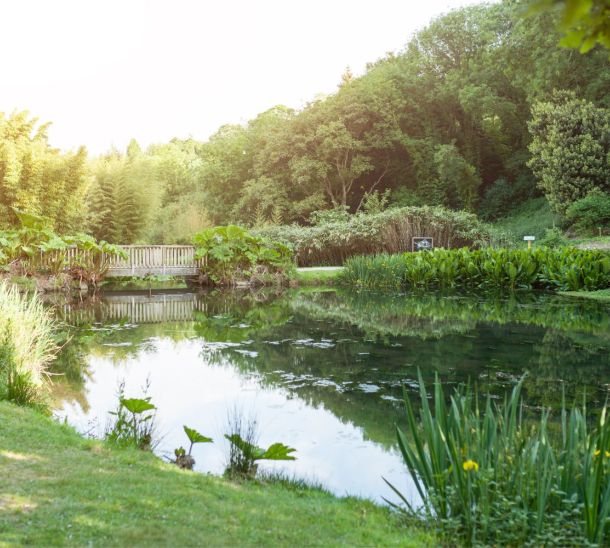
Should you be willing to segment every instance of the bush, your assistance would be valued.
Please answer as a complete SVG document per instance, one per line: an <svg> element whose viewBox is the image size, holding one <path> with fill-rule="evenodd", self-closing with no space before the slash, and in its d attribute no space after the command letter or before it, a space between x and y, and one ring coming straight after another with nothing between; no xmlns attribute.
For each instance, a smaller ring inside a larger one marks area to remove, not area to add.
<svg viewBox="0 0 610 548"><path fill-rule="evenodd" d="M562 247L568 245L569 241L560 229L556 227L545 229L544 236L539 240L539 245L551 248L555 248Z"/></svg>
<svg viewBox="0 0 610 548"><path fill-rule="evenodd" d="M434 384L434 397L430 400L420 374L418 405L421 409L417 418L411 400L406 396L407 431L397 428L398 443L405 462L423 502L423 512L428 521L437 525L453 544L458 536L466 545L584 545L590 543L602 546L607 541L610 512L610 426L603 412L594 423L585 408L574 407L569 413L563 406L560 422L550 425L550 411L543 410L537 424L524 413L521 396L521 381L503 403L492 403L490 395L484 400L474 391L461 387L455 390L448 405L439 379ZM410 515L422 515L394 486Z"/></svg>
<svg viewBox="0 0 610 548"><path fill-rule="evenodd" d="M202 272L205 278L203 281L216 285L231 285L238 281L244 280L264 284L272 280L282 282L290 275L293 269L292 254L290 248L281 243L253 235L241 227L230 225L207 229L195 235L194 242L196 249L195 258L205 260L205 264L202 268Z"/></svg>
<svg viewBox="0 0 610 548"><path fill-rule="evenodd" d="M532 251L520 249L499 249L487 248L479 250L463 249L456 250L436 249L429 252L410 253L399 255L382 254L368 257L353 257L346 262L345 268L339 277L339 283L372 289L399 289L415 287L437 287L441 288L470 287L497 289L542 288L564 290L596 290L610 286L610 255L601 251L570 248L538 248Z"/></svg>
<svg viewBox="0 0 610 548"><path fill-rule="evenodd" d="M596 189L590 192L586 197L579 200L570 205L566 212L566 217L574 229L580 232L587 233L592 233L599 228L606 228L610 226L610 194L601 191Z"/></svg>
<svg viewBox="0 0 610 548"><path fill-rule="evenodd" d="M478 246L489 245L493 238L491 228L478 220L475 215L461 211L455 211L440 207L426 207L415 207L392 208L377 214L370 215L362 214L351 215L345 220L324 222L315 226L305 227L297 225L268 227L255 231L259 235L288 245L293 249L299 266L330 265L341 265L350 257L357 255L367 255L381 252L397 253L411 250L412 237L429 236L434 238L435 245L445 247Z"/></svg>

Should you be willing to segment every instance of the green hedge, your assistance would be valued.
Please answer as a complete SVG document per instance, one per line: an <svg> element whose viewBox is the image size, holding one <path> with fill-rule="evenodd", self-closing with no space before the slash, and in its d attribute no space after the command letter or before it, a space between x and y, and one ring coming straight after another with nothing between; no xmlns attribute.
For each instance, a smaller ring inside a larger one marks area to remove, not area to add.
<svg viewBox="0 0 610 548"><path fill-rule="evenodd" d="M384 254L355 257L348 260L340 277L340 283L372 289L400 289L414 287L438 287L442 288L461 287L506 288L548 288L562 290L594 290L610 287L610 255L602 251L570 248L524 250L486 248L478 250L470 250L465 248L456 250L438 249L429 252L411 253L394 255Z"/></svg>
<svg viewBox="0 0 610 548"><path fill-rule="evenodd" d="M292 247L299 266L334 265L341 265L350 257L357 255L367 255L381 252L398 253L411 250L412 237L428 236L433 237L436 246L449 248L467 246L478 247L493 244L494 236L492 229L471 213L444 209L443 207L416 207L393 208L377 214L358 214L349 216L344 220L330 221L307 227L297 225L283 226L272 226L259 229L255 233L271 240L281 242Z"/></svg>

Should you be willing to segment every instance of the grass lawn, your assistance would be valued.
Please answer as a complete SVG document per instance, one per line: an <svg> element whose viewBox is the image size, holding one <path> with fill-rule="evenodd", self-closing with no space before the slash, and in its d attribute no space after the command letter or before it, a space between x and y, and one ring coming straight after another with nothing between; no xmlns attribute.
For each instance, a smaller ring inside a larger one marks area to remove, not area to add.
<svg viewBox="0 0 610 548"><path fill-rule="evenodd" d="M322 491L277 483L233 483L221 478L181 470L156 458L152 454L113 448L102 442L82 438L72 429L30 410L0 401L0 546L30 544L39 546L60 545L124 546L157 545L188 546L195 545L376 545L399 544L403 546L434 545L434 539L425 532L405 527L388 511L371 503L355 499L338 499Z"/></svg>
<svg viewBox="0 0 610 548"><path fill-rule="evenodd" d="M610 303L610 288L601 290L593 291L571 291L559 292L560 295L572 297L585 298Z"/></svg>
<svg viewBox="0 0 610 548"><path fill-rule="evenodd" d="M297 269L296 279L299 285L332 285L342 270L342 267L321 267L317 268L301 268Z"/></svg>

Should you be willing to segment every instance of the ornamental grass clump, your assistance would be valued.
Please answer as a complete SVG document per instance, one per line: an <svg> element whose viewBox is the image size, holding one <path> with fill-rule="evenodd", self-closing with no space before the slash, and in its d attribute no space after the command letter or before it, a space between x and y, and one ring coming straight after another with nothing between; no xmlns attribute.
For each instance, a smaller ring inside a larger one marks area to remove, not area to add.
<svg viewBox="0 0 610 548"><path fill-rule="evenodd" d="M42 401L46 386L48 366L56 354L57 349L53 337L54 325L50 312L45 309L37 297L21 295L16 289L0 282L0 396L20 404L29 404L38 406Z"/></svg>
<svg viewBox="0 0 610 548"><path fill-rule="evenodd" d="M584 406L567 410L564 404L557 418L545 409L536 420L524 407L521 398L522 380L502 402L493 402L489 396L483 398L469 387L458 387L447 401L441 382L436 378L431 399L420 374L419 383L419 413L406 395L406 428L397 428L398 445L421 500L421 505L414 504L395 486L390 485L405 505L396 506L413 516L426 519L438 526L441 534L455 541L456 535L467 545L489 544L494 545L603 545L609 540L610 494L610 430L605 407L594 421Z"/></svg>

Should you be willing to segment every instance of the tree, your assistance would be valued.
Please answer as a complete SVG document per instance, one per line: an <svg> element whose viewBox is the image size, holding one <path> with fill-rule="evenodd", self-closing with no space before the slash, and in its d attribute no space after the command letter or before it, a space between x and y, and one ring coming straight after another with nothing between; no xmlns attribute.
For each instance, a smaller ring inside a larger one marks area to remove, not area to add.
<svg viewBox="0 0 610 548"><path fill-rule="evenodd" d="M534 0L530 8L531 13L554 9L559 11L560 15L559 29L565 34L560 44L568 47L578 49L583 53L590 51L596 44L600 44L610 50L610 3L606 0Z"/></svg>
<svg viewBox="0 0 610 548"><path fill-rule="evenodd" d="M533 139L529 147L532 157L528 164L538 179L538 183L555 210L562 213L574 202L584 197L595 188L607 193L610 191L610 109L596 107L592 102L576 98L574 93L558 92L550 100L537 103L532 110L532 121L528 124Z"/></svg>

